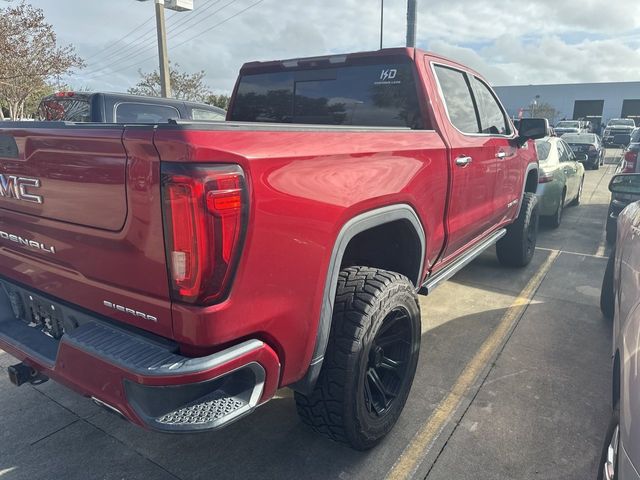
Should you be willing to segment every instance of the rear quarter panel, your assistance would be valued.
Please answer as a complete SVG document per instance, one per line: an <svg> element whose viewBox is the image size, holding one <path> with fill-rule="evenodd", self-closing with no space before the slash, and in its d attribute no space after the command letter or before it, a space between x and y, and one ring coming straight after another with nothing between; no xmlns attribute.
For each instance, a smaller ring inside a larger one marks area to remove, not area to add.
<svg viewBox="0 0 640 480"><path fill-rule="evenodd" d="M428 264L437 258L444 242L443 221L448 181L446 151L439 135L433 131L204 131L184 130L158 130L155 140L162 161L186 162L239 163L248 175L250 195L250 213L246 242L229 298L221 304L203 309L174 303L173 312L175 337L179 341L197 346L221 345L246 337L258 335L274 346L284 361L282 384L291 384L305 373L313 351L329 260L340 229L348 220L363 212L391 204L408 204L417 212L427 237L426 255Z"/></svg>

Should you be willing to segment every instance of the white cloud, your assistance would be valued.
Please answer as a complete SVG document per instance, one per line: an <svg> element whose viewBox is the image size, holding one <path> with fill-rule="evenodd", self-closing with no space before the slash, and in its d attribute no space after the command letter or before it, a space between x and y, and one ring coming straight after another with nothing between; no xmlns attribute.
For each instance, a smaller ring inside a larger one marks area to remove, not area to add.
<svg viewBox="0 0 640 480"><path fill-rule="evenodd" d="M640 62L640 11L635 0L539 0L535 2L474 0L419 0L419 46L433 50L468 64L498 84L578 82L586 81L639 80L637 66ZM195 0L196 11L168 17L169 32L176 21L182 23L169 34L170 58L188 71L206 70L208 82L215 91L230 91L238 70L245 61L275 59L343 52L377 49L379 41L379 0L365 2L354 0L266 0L216 28L212 27L252 4L257 0ZM156 67L153 27L153 2L140 3L133 0L112 0L108 2L78 2L74 0L31 0L33 4L44 9L48 20L53 23L61 43L73 43L91 66L71 80L72 86L88 86L96 89L125 90L136 81L138 67L148 71ZM398 46L404 44L406 0L385 0L385 46ZM141 31L132 34L115 48L99 53L103 47L118 39L146 19L151 19ZM143 33L147 28L150 32L141 38L139 47L126 47L127 42ZM193 40L180 47L174 46L192 36ZM214 15L210 14L228 3L226 8ZM90 75L85 72L104 68Z"/></svg>

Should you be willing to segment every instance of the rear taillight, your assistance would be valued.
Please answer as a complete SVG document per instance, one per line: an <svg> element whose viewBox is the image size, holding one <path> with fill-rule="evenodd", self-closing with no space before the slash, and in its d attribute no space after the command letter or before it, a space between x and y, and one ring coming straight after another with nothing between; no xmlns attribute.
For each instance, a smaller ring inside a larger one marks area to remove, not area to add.
<svg viewBox="0 0 640 480"><path fill-rule="evenodd" d="M539 174L538 183L540 184L549 183L553 181L554 177L553 173L548 173L542 172Z"/></svg>
<svg viewBox="0 0 640 480"><path fill-rule="evenodd" d="M242 170L238 165L164 164L162 166L162 189L166 252L173 299L191 304L206 305L221 301L227 295L242 246L247 217L248 199L245 178Z"/></svg>
<svg viewBox="0 0 640 480"><path fill-rule="evenodd" d="M636 166L638 158L638 151L627 151L624 156L624 159L622 165L622 169L621 173L636 173Z"/></svg>

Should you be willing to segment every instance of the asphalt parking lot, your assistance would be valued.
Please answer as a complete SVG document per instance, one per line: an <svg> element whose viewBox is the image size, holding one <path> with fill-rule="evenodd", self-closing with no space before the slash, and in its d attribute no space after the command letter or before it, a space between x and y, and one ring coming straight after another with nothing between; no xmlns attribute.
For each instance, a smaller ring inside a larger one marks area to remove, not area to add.
<svg viewBox="0 0 640 480"><path fill-rule="evenodd" d="M492 249L428 297L421 297L423 333L420 362L407 407L389 438L371 452L356 452L314 434L298 420L290 391L286 391L248 417L219 432L196 435L171 436L147 432L125 422L52 382L37 386L13 387L5 376L0 377L0 410L3 414L0 435L0 479L176 479L233 478L380 479L384 478L475 479L587 479L596 477L596 465L609 414L611 326L602 318L598 306L601 281L608 253L603 230L609 198L607 187L619 151L609 151L608 166L597 171L587 171L582 206L568 208L558 231L542 227L535 259L525 270L505 270L499 266ZM16 361L0 350L0 366L5 367Z"/></svg>

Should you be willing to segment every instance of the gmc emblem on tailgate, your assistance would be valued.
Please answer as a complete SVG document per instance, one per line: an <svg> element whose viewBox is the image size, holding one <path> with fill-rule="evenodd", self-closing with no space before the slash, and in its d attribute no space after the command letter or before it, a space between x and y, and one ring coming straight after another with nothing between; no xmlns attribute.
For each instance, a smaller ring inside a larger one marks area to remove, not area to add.
<svg viewBox="0 0 640 480"><path fill-rule="evenodd" d="M35 178L21 177L13 175L6 175L0 174L0 197L1 197L39 204L43 204L43 198L44 197L27 192L27 188L39 188L41 184L40 180Z"/></svg>

